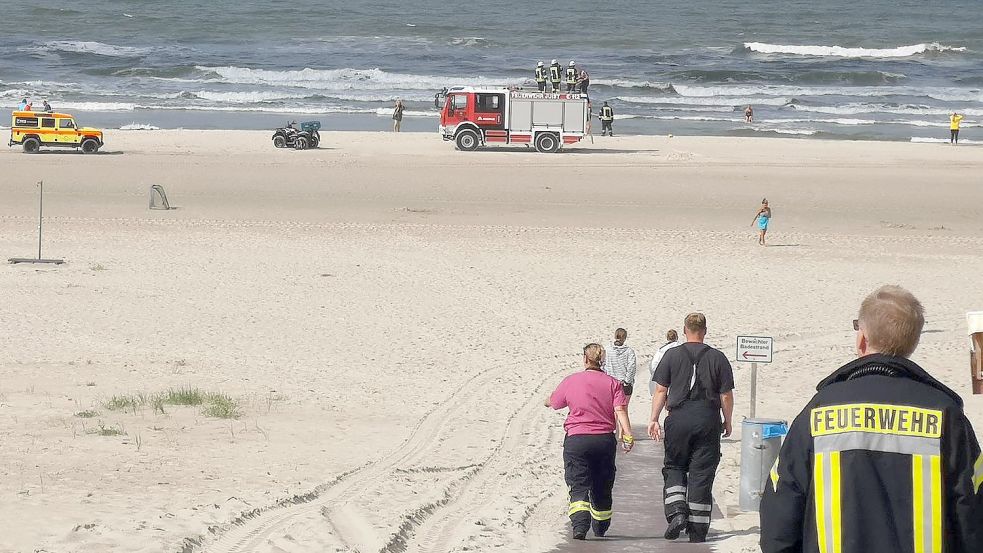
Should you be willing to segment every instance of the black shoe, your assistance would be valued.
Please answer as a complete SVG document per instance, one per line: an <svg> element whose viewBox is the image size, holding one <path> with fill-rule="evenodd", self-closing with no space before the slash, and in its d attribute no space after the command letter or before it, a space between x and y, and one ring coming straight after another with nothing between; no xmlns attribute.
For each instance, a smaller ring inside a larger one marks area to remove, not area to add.
<svg viewBox="0 0 983 553"><path fill-rule="evenodd" d="M664 538L668 540L674 540L678 538L683 529L685 529L687 525L686 517L682 514L675 514L670 520L664 535Z"/></svg>
<svg viewBox="0 0 983 553"><path fill-rule="evenodd" d="M576 529L573 533L573 539L576 540L585 540L586 538L587 532L586 530L582 531Z"/></svg>
<svg viewBox="0 0 983 553"><path fill-rule="evenodd" d="M592 530L595 536L600 537L604 537L610 526L610 521L602 521L592 520Z"/></svg>

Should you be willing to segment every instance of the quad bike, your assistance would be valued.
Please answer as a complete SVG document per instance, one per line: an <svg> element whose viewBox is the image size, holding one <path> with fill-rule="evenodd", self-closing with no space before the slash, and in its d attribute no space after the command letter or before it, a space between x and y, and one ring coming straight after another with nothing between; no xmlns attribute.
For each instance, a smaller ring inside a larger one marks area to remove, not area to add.
<svg viewBox="0 0 983 553"><path fill-rule="evenodd" d="M289 122L286 127L275 129L272 139L275 147L280 148L293 148L299 150L304 150L310 148L317 148L320 140L319 131L322 124L318 121L301 122L299 130L296 126L296 122Z"/></svg>

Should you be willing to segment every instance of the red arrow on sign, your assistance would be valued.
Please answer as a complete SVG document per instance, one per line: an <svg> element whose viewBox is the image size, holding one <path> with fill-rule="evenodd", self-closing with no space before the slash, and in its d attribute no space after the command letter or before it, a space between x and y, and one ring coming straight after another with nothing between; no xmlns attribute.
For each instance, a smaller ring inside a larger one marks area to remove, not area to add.
<svg viewBox="0 0 983 553"><path fill-rule="evenodd" d="M743 352L743 354L744 359L753 358L766 358L769 356L762 354L752 354L747 351Z"/></svg>

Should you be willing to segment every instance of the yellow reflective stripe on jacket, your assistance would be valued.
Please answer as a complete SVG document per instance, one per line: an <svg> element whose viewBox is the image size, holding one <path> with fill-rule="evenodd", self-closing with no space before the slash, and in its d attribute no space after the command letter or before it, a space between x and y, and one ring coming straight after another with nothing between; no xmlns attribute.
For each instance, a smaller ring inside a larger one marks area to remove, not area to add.
<svg viewBox="0 0 983 553"><path fill-rule="evenodd" d="M915 455L912 459L913 521L914 553L942 553L942 537L941 456Z"/></svg>
<svg viewBox="0 0 983 553"><path fill-rule="evenodd" d="M778 471L779 459L777 458L770 472L770 477L773 488L773 491L777 492L777 488L779 480L779 475Z"/></svg>
<svg viewBox="0 0 983 553"><path fill-rule="evenodd" d="M593 507L590 508L592 519L599 521L603 521L610 520L613 515L613 511L609 510L603 511L594 509Z"/></svg>
<svg viewBox="0 0 983 553"><path fill-rule="evenodd" d="M568 516L571 516L578 512L589 511L591 510L591 506L589 502L585 501L576 501L570 503L569 508Z"/></svg>
<svg viewBox="0 0 983 553"><path fill-rule="evenodd" d="M977 459L974 465L974 473L972 479L974 489L976 493L979 493L980 488L983 483L983 452Z"/></svg>
<svg viewBox="0 0 983 553"><path fill-rule="evenodd" d="M841 553L841 501L840 452L831 452L829 453L816 453L814 459L814 471L815 507L818 545L820 553Z"/></svg>

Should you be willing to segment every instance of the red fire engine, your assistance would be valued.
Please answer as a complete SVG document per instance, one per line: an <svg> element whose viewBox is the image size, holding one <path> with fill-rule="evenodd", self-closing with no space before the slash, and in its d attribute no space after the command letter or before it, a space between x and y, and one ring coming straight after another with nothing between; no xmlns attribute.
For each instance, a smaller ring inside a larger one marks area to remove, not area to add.
<svg viewBox="0 0 983 553"><path fill-rule="evenodd" d="M588 96L578 93L549 93L501 87L455 87L439 94L435 102L439 106L441 96L446 96L441 110L439 131L443 139L455 141L457 148L464 151L472 151L483 145L499 143L533 145L540 152L555 152L562 146L579 142L587 134L590 117Z"/></svg>

